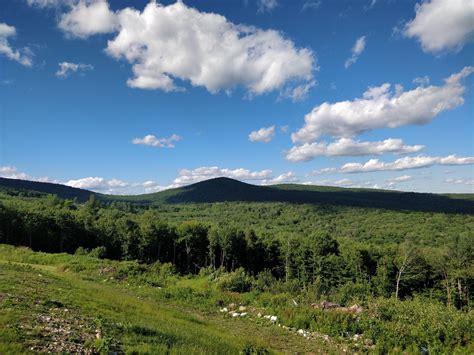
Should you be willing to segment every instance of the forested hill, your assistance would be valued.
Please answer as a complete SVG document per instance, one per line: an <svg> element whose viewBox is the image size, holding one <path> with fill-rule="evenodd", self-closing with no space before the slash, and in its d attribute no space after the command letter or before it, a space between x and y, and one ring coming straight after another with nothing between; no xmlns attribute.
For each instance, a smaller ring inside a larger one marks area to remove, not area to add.
<svg viewBox="0 0 474 355"><path fill-rule="evenodd" d="M261 186L253 185L227 178L216 178L179 188L162 191L157 193L131 196L105 195L57 184L0 178L0 189L30 194L32 191L41 193L54 194L61 198L68 199L76 198L79 202L85 201L93 194L105 203L119 201L145 205L193 203L234 202L276 202L321 204L341 206L366 207L399 210L457 213L474 213L474 202L472 194L454 195L448 195L367 189L357 189L289 184L283 185Z"/></svg>
<svg viewBox="0 0 474 355"><path fill-rule="evenodd" d="M49 194L56 195L63 199L76 199L80 202L86 202L92 194L99 195L91 191L72 187L60 184L33 181L16 179L2 178L0 176L0 191L4 191L10 194L17 194L29 196L38 196L44 194Z"/></svg>

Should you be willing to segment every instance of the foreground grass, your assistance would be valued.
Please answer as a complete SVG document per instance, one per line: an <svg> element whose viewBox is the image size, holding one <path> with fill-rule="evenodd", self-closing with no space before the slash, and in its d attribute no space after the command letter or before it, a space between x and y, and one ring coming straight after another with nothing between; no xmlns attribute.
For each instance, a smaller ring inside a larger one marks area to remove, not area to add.
<svg viewBox="0 0 474 355"><path fill-rule="evenodd" d="M474 312L457 310L427 298L416 298L402 302L394 299L373 299L363 305L363 311L359 314L314 309L309 305L317 300L308 292L292 294L277 290L262 292L253 291L241 293L224 291L217 286L221 280L231 274L190 276L180 276L174 273L170 265L141 265L136 262L103 260L86 255L47 254L0 244L0 354L42 352L190 353L223 354L308 353L341 353L346 352L392 354L417 354L425 352L436 354L459 354L474 353L473 329L474 325ZM231 303L236 310L240 305L245 306L246 317L233 317L231 312L219 312L224 308L231 308ZM272 323L260 314L278 316L278 321Z"/></svg>
<svg viewBox="0 0 474 355"><path fill-rule="evenodd" d="M222 354L280 352L341 352L340 348L322 341L302 339L276 326L257 322L247 319L232 319L217 312L217 304L232 300L233 294L214 301L209 301L213 291L206 291L206 283L198 279L183 279L162 287L146 285L129 276L118 282L106 270L117 270L124 266L129 269L131 264L99 260L90 257L36 253L23 249L0 245L0 354L48 351L57 352L106 352L113 351L131 353L209 353ZM199 294L208 301L200 303Z"/></svg>

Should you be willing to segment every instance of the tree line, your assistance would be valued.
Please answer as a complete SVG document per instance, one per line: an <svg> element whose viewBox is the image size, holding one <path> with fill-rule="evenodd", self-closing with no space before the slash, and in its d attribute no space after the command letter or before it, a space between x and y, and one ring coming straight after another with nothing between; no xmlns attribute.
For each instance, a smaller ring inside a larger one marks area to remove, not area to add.
<svg viewBox="0 0 474 355"><path fill-rule="evenodd" d="M306 233L262 233L243 223L228 223L182 219L167 220L167 215L153 208L135 210L131 205L104 206L92 196L86 204L79 204L70 200L61 200L52 195L39 198L26 198L3 196L0 200L0 242L20 246L25 246L37 251L52 252L80 253L88 252L99 257L120 260L137 260L143 263L170 263L181 273L198 273L204 269L219 269L229 272L242 268L247 273L261 279L268 277L278 281L290 292L294 289L307 290L321 296L333 295L343 301L349 298L365 298L373 296L404 298L416 294L426 294L458 308L470 308L474 283L474 249L471 234L461 234L446 236L443 245L424 245L417 242L416 234L406 237L402 243L372 243L368 241L357 241L349 236L335 238L330 231L316 229ZM277 217L279 207L273 207L269 203L268 209L274 208Z"/></svg>

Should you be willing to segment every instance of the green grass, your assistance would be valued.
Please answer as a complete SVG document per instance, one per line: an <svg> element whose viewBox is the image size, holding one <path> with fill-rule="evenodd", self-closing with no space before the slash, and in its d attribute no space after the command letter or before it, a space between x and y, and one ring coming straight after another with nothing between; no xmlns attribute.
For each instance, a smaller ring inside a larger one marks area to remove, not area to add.
<svg viewBox="0 0 474 355"><path fill-rule="evenodd" d="M263 325L248 319L232 319L217 312L218 307L208 300L213 295L201 296L207 287L203 278L188 279L180 278L172 286L165 288L152 287L142 283L135 285L131 277L118 282L107 275L100 275L99 270L105 266L129 268L134 263L124 263L105 261L88 257L57 254L34 253L26 249L0 245L0 354L46 351L61 352L76 351L122 351L128 353L178 353L235 354L247 349L265 349L270 352L303 351L315 351L319 349L336 353L336 349L317 341L306 341L275 326Z"/></svg>
<svg viewBox="0 0 474 355"><path fill-rule="evenodd" d="M182 276L172 273L168 266L156 264L145 266L133 261L120 261L103 260L84 255L48 254L0 244L0 354L11 354L46 351L59 352L78 352L171 353L213 354L266 353L340 353L344 351L369 353L418 354L424 347L432 354L457 354L474 353L472 330L474 326L474 311L460 311L427 298L416 297L410 300L400 301L393 299L368 299L360 315L314 309L309 304L316 301L310 292L293 295L281 292L274 293L253 291L242 293L224 291L219 288L219 273L193 276ZM219 309L232 303L246 306L250 316L234 318L227 313L220 313ZM291 329L286 329L256 316L260 313L278 315L278 322ZM311 332L313 338L307 339L297 335L296 330L301 328Z"/></svg>

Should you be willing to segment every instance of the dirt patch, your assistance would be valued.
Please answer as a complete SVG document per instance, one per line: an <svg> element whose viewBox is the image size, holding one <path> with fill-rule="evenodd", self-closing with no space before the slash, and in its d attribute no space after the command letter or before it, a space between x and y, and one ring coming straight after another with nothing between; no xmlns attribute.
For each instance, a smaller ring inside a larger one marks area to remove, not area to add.
<svg viewBox="0 0 474 355"><path fill-rule="evenodd" d="M99 275L110 274L108 273L113 273L117 270L112 266L105 266L107 267L103 267L99 269Z"/></svg>
<svg viewBox="0 0 474 355"><path fill-rule="evenodd" d="M61 309L55 308L50 310L48 314L39 314L35 317L35 321L31 325L22 327L26 332L26 334L34 338L28 343L28 349L35 352L74 353L84 353L88 354L96 352L93 346L96 339L100 339L101 335L101 331L94 324L92 320L83 317L72 315L67 308Z"/></svg>

